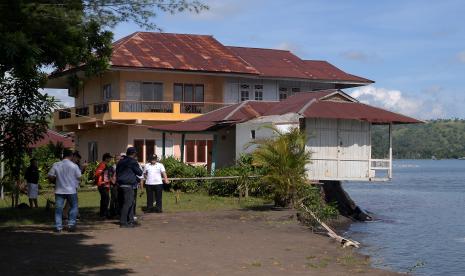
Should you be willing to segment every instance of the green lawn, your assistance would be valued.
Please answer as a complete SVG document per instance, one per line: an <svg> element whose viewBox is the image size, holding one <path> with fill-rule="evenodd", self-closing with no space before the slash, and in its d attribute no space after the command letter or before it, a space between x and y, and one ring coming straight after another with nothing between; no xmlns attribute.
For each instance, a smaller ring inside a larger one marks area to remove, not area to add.
<svg viewBox="0 0 465 276"><path fill-rule="evenodd" d="M256 206L260 206L266 203L263 199L255 198L243 199L240 203L237 198L211 196L201 193L188 194L184 193L180 193L180 201L176 203L175 198L175 194L170 192L164 192L163 197L164 212L207 211L236 209ZM53 194L39 194L39 208L35 209L14 209L10 208L11 202L9 198L6 200L0 200L0 227L39 224L53 224L53 210L45 211L46 198L53 198ZM78 194L79 198L79 210L83 221L91 221L97 219L97 215L100 197L98 191L83 191ZM137 199L138 213L142 212L140 208L146 205L146 194L139 192ZM20 202L28 203L27 197L22 194Z"/></svg>

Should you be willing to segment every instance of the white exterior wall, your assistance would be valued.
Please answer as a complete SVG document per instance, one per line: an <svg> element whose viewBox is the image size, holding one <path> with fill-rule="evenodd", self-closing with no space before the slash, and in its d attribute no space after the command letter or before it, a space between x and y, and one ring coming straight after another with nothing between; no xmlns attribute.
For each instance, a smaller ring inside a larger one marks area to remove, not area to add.
<svg viewBox="0 0 465 276"><path fill-rule="evenodd" d="M318 119L306 119L306 123L305 129L308 139L307 144L307 148L312 154L311 158L312 163L307 166L308 177L313 180L341 180L368 181L370 177L370 167L369 167L371 152L370 123L354 120ZM274 132L270 129L263 126L274 124L280 131L285 131L290 128L299 126L298 119L289 117L282 120L276 119L283 116L270 116L260 118L236 125L236 159L243 153L250 153L255 149L254 145L247 147L252 140L251 131L255 130L256 139L272 137Z"/></svg>
<svg viewBox="0 0 465 276"><path fill-rule="evenodd" d="M240 84L247 84L253 87L253 85L259 84L263 85L263 101L279 101L279 87L295 88L299 88L303 92L315 90L326 89L330 89L335 88L334 84L312 82L294 81L273 80L269 79L261 79L239 78L230 78L225 80L223 95L223 99L225 103L236 103L240 101ZM250 100L254 100L253 89L251 89Z"/></svg>
<svg viewBox="0 0 465 276"><path fill-rule="evenodd" d="M254 140L253 138L252 140L251 133L253 129L255 131L255 140L260 139L272 137L275 135L272 129L265 127L273 125L279 130L283 132L288 130L293 127L299 127L298 119L285 118L285 119L280 121L276 119L283 116L269 116L267 117L263 117L258 119L252 120L236 125L236 159L238 159L242 153L251 153L257 146L249 144Z"/></svg>
<svg viewBox="0 0 465 276"><path fill-rule="evenodd" d="M306 119L306 132L309 139L307 144L308 148L312 153L312 163L308 165L308 174L309 178L317 180L369 180L370 174L370 170L369 165L371 153L370 123L354 120L316 119Z"/></svg>

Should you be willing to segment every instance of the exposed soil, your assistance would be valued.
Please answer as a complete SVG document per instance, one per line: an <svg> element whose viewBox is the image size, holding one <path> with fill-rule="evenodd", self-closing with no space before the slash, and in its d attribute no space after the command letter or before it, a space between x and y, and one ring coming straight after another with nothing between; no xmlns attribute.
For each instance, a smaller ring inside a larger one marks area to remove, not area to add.
<svg viewBox="0 0 465 276"><path fill-rule="evenodd" d="M90 224L81 223L78 233L51 234L50 228L36 226L0 230L0 275L54 275L58 274L75 275L125 275L129 274L150 275L338 275L397 275L396 273L370 268L368 259L355 253L350 249L343 249L328 237L311 233L308 228L297 223L291 211L253 210L146 214L141 219L141 226L133 229L122 229L112 222L105 222Z"/></svg>

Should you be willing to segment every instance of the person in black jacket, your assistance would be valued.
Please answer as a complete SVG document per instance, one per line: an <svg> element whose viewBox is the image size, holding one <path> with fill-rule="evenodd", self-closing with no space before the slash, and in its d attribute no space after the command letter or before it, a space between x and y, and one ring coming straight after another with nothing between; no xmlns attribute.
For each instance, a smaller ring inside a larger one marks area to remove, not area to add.
<svg viewBox="0 0 465 276"><path fill-rule="evenodd" d="M136 226L134 219L134 187L138 187L137 186L143 173L136 159L137 153L135 147L129 147L126 152L126 156L118 162L116 169L117 184L118 184L123 195L124 200L123 205L121 210L120 223L120 227L129 228Z"/></svg>
<svg viewBox="0 0 465 276"><path fill-rule="evenodd" d="M39 171L38 164L37 160L33 158L33 159L30 160L30 166L26 169L25 174L25 179L27 182L28 192L29 204L31 208L33 207L38 208L38 204L37 200L39 187L38 188L39 178Z"/></svg>

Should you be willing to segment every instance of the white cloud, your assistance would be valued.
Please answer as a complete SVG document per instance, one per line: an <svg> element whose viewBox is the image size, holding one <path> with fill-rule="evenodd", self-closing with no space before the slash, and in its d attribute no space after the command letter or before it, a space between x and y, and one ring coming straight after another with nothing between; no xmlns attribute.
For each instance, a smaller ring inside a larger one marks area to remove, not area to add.
<svg viewBox="0 0 465 276"><path fill-rule="evenodd" d="M59 101L59 103L64 105L68 107L71 107L75 105L75 99L71 97L68 96L68 91L65 89L45 89L40 91L41 93L45 94L45 93L49 95L49 96L53 96L55 99Z"/></svg>
<svg viewBox="0 0 465 276"><path fill-rule="evenodd" d="M442 103L432 99L417 96L413 97L406 96L399 90L393 90L382 88L378 88L374 86L365 86L367 87L356 88L351 94L352 97L356 98L361 102L380 107L388 110L423 119L442 118L446 117L446 111Z"/></svg>
<svg viewBox="0 0 465 276"><path fill-rule="evenodd" d="M464 63L465 63L465 50L457 54L457 58L459 62Z"/></svg>
<svg viewBox="0 0 465 276"><path fill-rule="evenodd" d="M366 53L362 51L352 50L348 51L346 51L341 53L340 55L344 58L350 60L364 62L370 62L377 61L380 59L377 55L373 54Z"/></svg>
<svg viewBox="0 0 465 276"><path fill-rule="evenodd" d="M195 13L189 13L189 18L196 20L219 20L228 18L239 13L243 10L243 7L247 6L247 2L243 1L208 1L203 3L205 3L209 6L209 10L204 10L197 14Z"/></svg>
<svg viewBox="0 0 465 276"><path fill-rule="evenodd" d="M276 45L275 48L277 49L290 51L294 53L297 53L301 51L302 50L300 46L294 43L290 42L288 42L284 41Z"/></svg>

